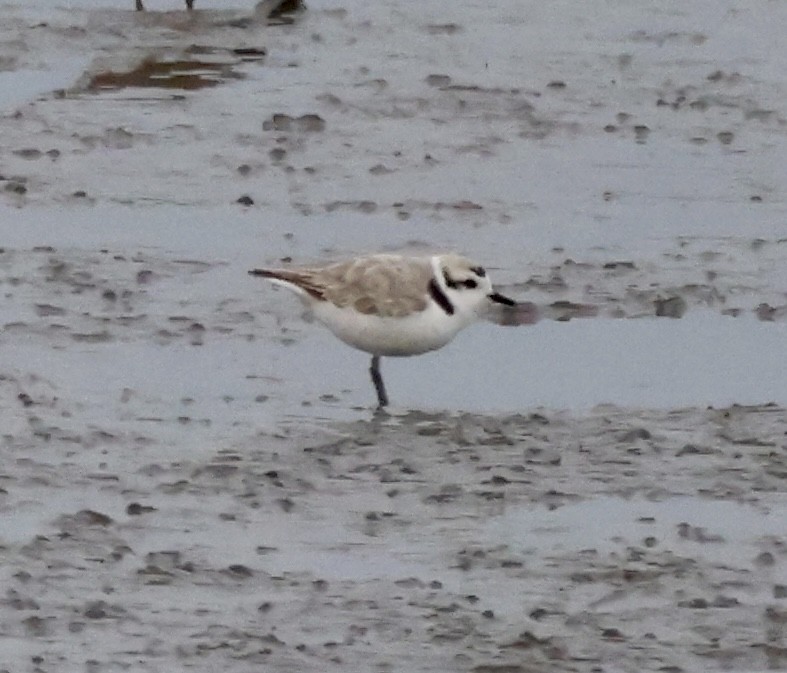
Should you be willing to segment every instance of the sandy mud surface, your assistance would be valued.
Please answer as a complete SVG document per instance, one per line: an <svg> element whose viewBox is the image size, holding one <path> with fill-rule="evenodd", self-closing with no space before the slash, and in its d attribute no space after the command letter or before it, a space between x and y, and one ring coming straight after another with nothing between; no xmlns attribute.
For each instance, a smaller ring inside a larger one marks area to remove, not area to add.
<svg viewBox="0 0 787 673"><path fill-rule="evenodd" d="M572 3L310 2L306 10L269 20L242 1L203 0L188 14L179 0L150 0L141 14L127 0L0 2L0 577L0 672L49 671L465 671L474 673L759 671L787 669L787 144L785 7L741 2L586 5ZM524 304L465 334L440 353L382 364L393 403L390 416L374 415L365 359L302 318L296 302L245 274L254 265L335 259L358 251L458 249L484 262L501 289Z"/></svg>

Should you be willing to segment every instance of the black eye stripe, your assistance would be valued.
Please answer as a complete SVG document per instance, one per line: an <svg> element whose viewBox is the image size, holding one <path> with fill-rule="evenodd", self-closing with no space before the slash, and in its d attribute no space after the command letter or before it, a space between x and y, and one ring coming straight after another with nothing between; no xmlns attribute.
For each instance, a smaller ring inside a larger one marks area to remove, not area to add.
<svg viewBox="0 0 787 673"><path fill-rule="evenodd" d="M443 275L445 283L448 288L455 289L459 288L459 283L451 278L447 270L443 269Z"/></svg>
<svg viewBox="0 0 787 673"><path fill-rule="evenodd" d="M473 289L478 287L478 282L474 279L468 279L460 281L454 280L449 274L448 269L443 269L443 276L447 287L453 289L458 289L462 287ZM486 275L486 270L482 267L473 267L469 270L480 278L484 278Z"/></svg>

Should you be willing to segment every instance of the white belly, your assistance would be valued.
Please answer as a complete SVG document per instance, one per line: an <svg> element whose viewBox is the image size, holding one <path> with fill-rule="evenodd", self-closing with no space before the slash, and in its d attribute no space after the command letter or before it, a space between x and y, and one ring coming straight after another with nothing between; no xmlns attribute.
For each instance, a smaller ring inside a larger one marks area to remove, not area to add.
<svg viewBox="0 0 787 673"><path fill-rule="evenodd" d="M328 302L319 302L312 305L314 316L325 325L341 340L351 346L374 355L387 356L407 356L420 354L443 347L464 327L474 321L472 317L456 315L449 316L437 306L431 303L424 311L404 317L381 317L358 313L348 308L339 308Z"/></svg>

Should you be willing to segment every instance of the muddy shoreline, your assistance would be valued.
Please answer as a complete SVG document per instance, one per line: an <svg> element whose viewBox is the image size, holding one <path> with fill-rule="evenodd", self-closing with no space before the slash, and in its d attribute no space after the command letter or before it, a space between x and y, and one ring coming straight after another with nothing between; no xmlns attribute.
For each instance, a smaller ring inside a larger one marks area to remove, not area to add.
<svg viewBox="0 0 787 673"><path fill-rule="evenodd" d="M0 671L465 671L469 673L761 671L787 669L787 331L787 146L781 5L765 12L735 0L704 7L675 2L597 9L476 4L313 2L290 21L260 22L240 0L205 0L191 13L177 0L151 0L144 15L118 0L0 2L0 404L4 410L0 448ZM524 302L522 312L476 327L437 354L382 364L393 403L391 416L374 415L365 359L302 318L297 304L246 275L251 267L327 260L379 250L458 250L484 263L500 289Z"/></svg>

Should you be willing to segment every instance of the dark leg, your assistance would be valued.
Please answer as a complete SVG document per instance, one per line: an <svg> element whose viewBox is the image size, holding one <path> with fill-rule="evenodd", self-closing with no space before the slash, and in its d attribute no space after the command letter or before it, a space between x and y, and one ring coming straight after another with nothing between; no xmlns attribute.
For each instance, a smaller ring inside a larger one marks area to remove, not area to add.
<svg viewBox="0 0 787 673"><path fill-rule="evenodd" d="M136 0L136 10L138 11L142 11L144 10L144 6L143 5L142 0Z"/></svg>
<svg viewBox="0 0 787 673"><path fill-rule="evenodd" d="M190 10L194 9L193 8L194 0L186 0L187 9Z"/></svg>
<svg viewBox="0 0 787 673"><path fill-rule="evenodd" d="M372 358L369 370L378 398L378 406L381 408L388 405L388 399L379 367L380 361L380 356L374 355Z"/></svg>

